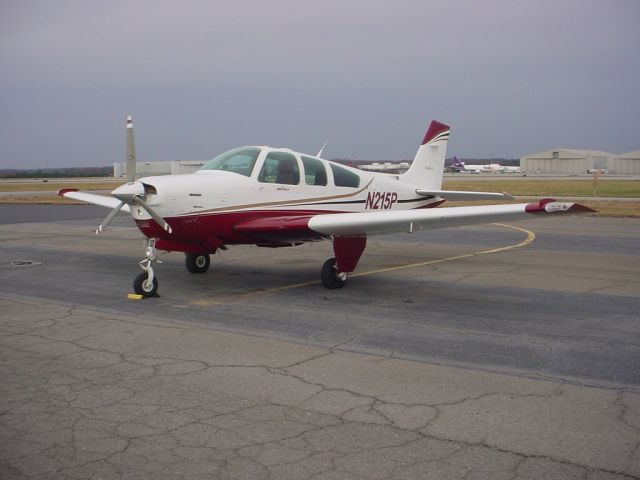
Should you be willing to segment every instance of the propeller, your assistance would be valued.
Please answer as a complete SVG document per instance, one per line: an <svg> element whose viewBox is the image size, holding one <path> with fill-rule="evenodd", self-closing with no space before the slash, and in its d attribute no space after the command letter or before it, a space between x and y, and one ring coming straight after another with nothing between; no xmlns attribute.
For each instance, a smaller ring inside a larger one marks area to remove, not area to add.
<svg viewBox="0 0 640 480"><path fill-rule="evenodd" d="M113 209L111 211L98 227L96 230L96 234L99 235L109 224L125 204L125 202L121 200L120 204Z"/></svg>
<svg viewBox="0 0 640 480"><path fill-rule="evenodd" d="M136 205L140 207L160 226L168 233L172 233L171 226L153 209L144 201L145 191L144 185L140 181L135 181L136 171L136 159L132 117L128 116L126 121L127 133L127 183L111 192L111 195L121 201L118 205L112 209L96 230L96 234L100 234L110 223L125 205Z"/></svg>
<svg viewBox="0 0 640 480"><path fill-rule="evenodd" d="M127 144L127 182L129 183L135 181L136 171L136 161L135 146L133 130L133 121L131 116L128 116L126 120L126 128L127 136L126 134Z"/></svg>
<svg viewBox="0 0 640 480"><path fill-rule="evenodd" d="M142 197L136 195L133 197L132 202L137 205L143 208L152 218L152 219L168 233L172 233L172 229L170 225L154 210L144 201Z"/></svg>

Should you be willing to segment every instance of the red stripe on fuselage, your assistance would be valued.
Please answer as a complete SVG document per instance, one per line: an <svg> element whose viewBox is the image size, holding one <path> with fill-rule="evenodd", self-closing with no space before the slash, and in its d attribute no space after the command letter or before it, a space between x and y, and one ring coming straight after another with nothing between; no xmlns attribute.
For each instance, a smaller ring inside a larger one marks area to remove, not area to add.
<svg viewBox="0 0 640 480"><path fill-rule="evenodd" d="M308 218L319 214L338 213L331 211L303 210L289 210L257 211L246 211L212 214L202 214L180 217L173 217L164 219L172 226L173 234L168 234L152 220L136 220L136 224L143 234L150 238L154 237L197 245L204 245L209 244L212 238L217 238L224 244L255 244L257 239L248 230L236 229L236 225L253 220L258 220L276 217L304 217ZM304 238L314 237L319 239L323 236L310 230L303 231L297 223L295 230ZM291 234L283 230L282 235L283 240L291 241Z"/></svg>
<svg viewBox="0 0 640 480"><path fill-rule="evenodd" d="M159 226L152 219L135 221L139 229L146 237L163 239L185 245L194 245L193 252L199 252L203 250L214 250L213 245L228 244L254 244L268 241L297 242L301 241L320 240L327 237L306 227L306 222L313 216L326 214L359 213L328 210L251 210L206 214L195 214L177 217L169 217L165 219L172 229L172 234L168 233ZM287 217L292 219L282 222L282 228L274 227L274 223L268 220L276 217ZM444 200L424 205L417 208L432 208L444 202Z"/></svg>

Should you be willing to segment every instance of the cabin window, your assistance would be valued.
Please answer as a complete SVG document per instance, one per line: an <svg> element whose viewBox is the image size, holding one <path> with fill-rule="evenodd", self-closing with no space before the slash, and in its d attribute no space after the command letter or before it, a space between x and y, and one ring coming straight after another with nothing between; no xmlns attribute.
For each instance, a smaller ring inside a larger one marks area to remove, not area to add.
<svg viewBox="0 0 640 480"><path fill-rule="evenodd" d="M302 160L304 169L304 176L306 185L321 186L327 186L327 176L326 169L323 162L315 158L304 156L302 156Z"/></svg>
<svg viewBox="0 0 640 480"><path fill-rule="evenodd" d="M286 152L271 151L266 157L262 168L258 177L259 181L265 183L272 183L294 185L300 184L300 172L297 160L295 156Z"/></svg>
<svg viewBox="0 0 640 480"><path fill-rule="evenodd" d="M331 163L331 168L333 172L335 186L358 188L360 184L360 177L355 173L350 171L343 167Z"/></svg>
<svg viewBox="0 0 640 480"><path fill-rule="evenodd" d="M241 147L223 153L214 158L203 165L200 170L218 170L227 171L240 174L248 177L252 175L256 160L260 152L260 148L254 147Z"/></svg>

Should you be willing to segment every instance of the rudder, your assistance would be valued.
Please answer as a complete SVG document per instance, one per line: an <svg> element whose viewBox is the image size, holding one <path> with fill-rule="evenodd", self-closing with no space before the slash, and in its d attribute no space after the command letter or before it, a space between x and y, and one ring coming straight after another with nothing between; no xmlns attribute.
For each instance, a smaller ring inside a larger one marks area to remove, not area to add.
<svg viewBox="0 0 640 480"><path fill-rule="evenodd" d="M429 127L408 171L403 174L399 177L401 181L414 184L426 189L441 189L444 170L444 164L447 146L450 130L449 126L434 120L430 123Z"/></svg>

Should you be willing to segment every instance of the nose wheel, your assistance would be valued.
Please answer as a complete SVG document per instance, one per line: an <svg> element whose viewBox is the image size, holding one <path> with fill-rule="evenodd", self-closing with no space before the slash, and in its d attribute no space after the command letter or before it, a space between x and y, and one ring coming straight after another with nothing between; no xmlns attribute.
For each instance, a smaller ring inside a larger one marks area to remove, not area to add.
<svg viewBox="0 0 640 480"><path fill-rule="evenodd" d="M145 254L146 253L145 259L139 262L140 266L144 271L135 277L133 284L134 292L146 298L157 296L158 284L158 279L153 270L152 263L154 262L162 263L157 258L155 244L155 238L145 240L146 244Z"/></svg>
<svg viewBox="0 0 640 480"><path fill-rule="evenodd" d="M156 296L158 288L158 279L154 276L149 282L149 277L148 273L143 272L136 276L134 280L134 292L145 297L151 297Z"/></svg>

